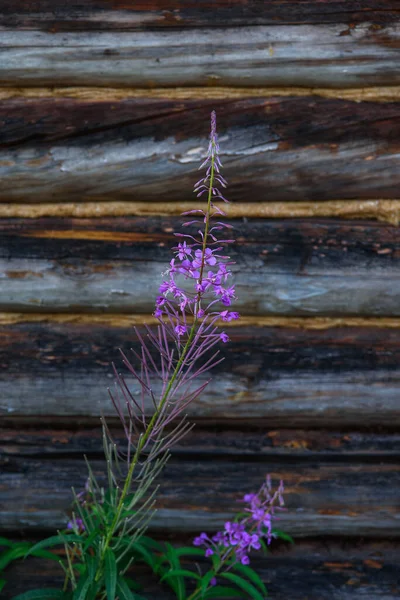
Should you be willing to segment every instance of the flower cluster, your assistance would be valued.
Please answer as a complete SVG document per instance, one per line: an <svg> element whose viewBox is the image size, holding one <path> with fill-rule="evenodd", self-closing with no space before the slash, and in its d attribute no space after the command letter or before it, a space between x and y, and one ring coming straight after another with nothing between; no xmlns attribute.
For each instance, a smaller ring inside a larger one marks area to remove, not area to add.
<svg viewBox="0 0 400 600"><path fill-rule="evenodd" d="M203 323L204 334L217 335L210 330L218 319L228 322L239 318L239 313L228 309L236 297L234 285L229 285L228 280L231 275L229 256L222 254L223 245L234 240L220 239L217 236L220 231L231 226L218 220L212 227L210 218L225 216L224 212L214 204L215 200L227 201L220 191L220 185L225 189L227 182L219 171L222 166L219 156L219 147L216 130L216 116L214 111L211 116L211 132L207 156L200 168L206 167L206 175L195 184L194 190L198 197L208 194L207 210L198 209L189 211L183 215L195 215L202 218L201 222L197 219L184 223L183 226L192 226L202 222L203 226L194 235L175 233L175 236L182 239L174 249L175 254L166 273L167 277L160 286L154 315L162 321L165 317L171 326L171 331L179 340L184 339L189 330L186 315L194 316L195 321ZM218 337L225 343L229 340L228 334L221 332ZM206 320L210 320L206 331L204 327Z"/></svg>
<svg viewBox="0 0 400 600"><path fill-rule="evenodd" d="M238 562L247 566L250 562L249 554L251 550L259 550L262 545L262 540L266 540L269 545L273 537L272 526L272 518L274 514L275 504L279 503L279 508L283 507L283 482L281 481L277 490L273 493L269 475L257 494L246 494L243 499L247 506L244 511L246 515L238 522L226 522L223 531L219 532L210 538L206 533L202 533L194 539L193 545L206 547L205 556L209 557L216 554L220 557L221 563L228 561Z"/></svg>

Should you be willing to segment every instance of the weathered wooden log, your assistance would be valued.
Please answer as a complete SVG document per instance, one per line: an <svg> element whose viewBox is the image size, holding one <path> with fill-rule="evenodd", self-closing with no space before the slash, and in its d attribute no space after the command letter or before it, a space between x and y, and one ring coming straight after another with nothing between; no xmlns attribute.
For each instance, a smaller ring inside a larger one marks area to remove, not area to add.
<svg viewBox="0 0 400 600"><path fill-rule="evenodd" d="M397 226L400 222L400 200L396 199L387 200L377 199L375 200L354 200L350 202L346 200L295 202L260 202L256 203L240 202L225 204L223 208L230 218L262 218L269 219L300 218L304 219L313 218L337 218L350 220L361 219L375 220ZM91 202L83 202L77 202L13 203L0 203L0 218L10 218L35 219L49 217L77 218L126 217L162 217L178 216L194 207L191 201L182 202L139 202L135 201Z"/></svg>
<svg viewBox="0 0 400 600"><path fill-rule="evenodd" d="M398 576L400 565L400 551L398 543L391 542L348 540L341 542L329 540L297 540L294 546L273 543L266 558L253 557L252 564L267 586L269 597L279 600L342 600L397 600L400 592ZM5 573L8 582L3 592L3 600L10 600L17 594L35 588L62 586L63 574L59 565L47 560L31 558L15 562ZM132 573L143 584L144 596L154 600L171 600L176 597L171 595L166 587L158 584L145 568L136 565Z"/></svg>
<svg viewBox="0 0 400 600"><path fill-rule="evenodd" d="M0 201L36 202L51 201L169 201L196 200L191 190L198 177L198 166L206 151L209 114L213 106L217 111L225 174L229 182L229 198L234 201L271 201L397 198L400 182L398 160L400 132L400 103L353 102L345 100L314 97L250 98L233 101L128 99L116 101L88 101L69 99L4 100L0 104Z"/></svg>
<svg viewBox="0 0 400 600"><path fill-rule="evenodd" d="M162 276L172 255L170 250L177 242L172 232L181 229L181 219L156 218L148 219L138 218L85 220L69 219L18 220L1 220L0 261L2 280L0 291L0 309L18 311L80 311L135 312L151 313ZM399 267L400 245L396 228L381 224L367 223L344 223L339 221L284 221L238 220L232 222L237 240L230 253L237 263L234 267L238 299L236 306L245 314L260 315L264 314L315 316L325 315L400 316L399 296L400 292Z"/></svg>
<svg viewBox="0 0 400 600"><path fill-rule="evenodd" d="M240 326L228 329L232 342L223 347L224 362L214 369L212 381L197 401L191 405L189 414L197 419L212 419L219 422L238 421L242 424L256 420L271 427L310 427L321 426L346 428L376 426L397 427L399 416L399 372L400 328L342 327L325 330L305 330L296 328ZM94 322L76 319L64 322L55 318L44 321L31 320L27 314L22 320L2 327L1 349L0 408L2 414L11 416L43 416L47 415L84 416L114 415L114 410L105 388L113 382L111 361L120 362L117 348L122 347L127 352L137 344L133 329L117 319ZM129 384L135 390L134 382L128 377Z"/></svg>
<svg viewBox="0 0 400 600"><path fill-rule="evenodd" d="M274 456L299 457L320 460L335 458L348 461L368 458L373 461L382 460L396 461L400 454L400 432L389 432L317 430L303 430L293 429L269 430L265 428L249 429L244 422L240 429L227 429L208 424L207 428L198 426L171 449L173 455L189 458L230 457L233 461L235 456L259 457ZM3 423L7 422L11 426L0 429L0 443L1 453L5 456L28 456L45 457L51 455L55 458L63 456L98 458L103 452L102 431L97 418L96 426L88 419L77 424L75 420L58 419L53 416L30 425L24 424L24 418L4 418ZM115 442L122 446L126 441L121 427L117 425L115 418L108 418L107 423Z"/></svg>
<svg viewBox="0 0 400 600"><path fill-rule="evenodd" d="M397 48L399 37L398 12L395 21L389 24L375 24L368 21L352 25L347 19L335 23L310 25L306 24L216 28L202 28L155 31L110 32L106 31L60 32L46 32L37 27L27 29L7 28L0 31L0 44L3 59L0 66L0 80L7 85L88 85L152 87L156 86L207 85L275 86L286 85L341 87L362 87L366 85L397 85L400 81L400 75L397 68Z"/></svg>
<svg viewBox="0 0 400 600"><path fill-rule="evenodd" d="M157 494L157 511L151 523L152 529L165 532L216 530L239 509L237 502L247 492L258 489L268 472L275 481L282 479L286 486L285 503L288 510L279 514L279 527L296 536L302 537L338 535L347 536L400 537L398 502L400 487L400 464L377 462L367 459L349 462L300 459L290 461L269 457L251 461L238 457L233 461L229 458L190 460L171 458L160 479L161 487ZM83 488L87 475L85 461L66 458L31 458L24 456L5 456L1 460L0 484L1 488L0 529L29 531L59 529L65 526L71 501L71 485L77 490ZM103 461L92 460L91 465L100 482L105 481L105 465Z"/></svg>
<svg viewBox="0 0 400 600"><path fill-rule="evenodd" d="M229 28L233 26L268 25L299 23L315 24L344 22L349 24L346 35L350 35L356 23L374 23L377 30L377 25L386 23L391 24L399 19L398 3L394 0L364 0L361 6L357 0L326 0L320 3L313 0L296 0L259 2L258 0L231 0L227 3L220 0L213 1L199 0L195 2L188 0L154 0L143 2L124 2L120 0L86 0L72 5L66 4L59 0L39 0L33 4L24 0L5 0L0 9L0 26L5 27L27 29L38 28L44 31L56 32L61 31L111 31L189 28L196 27L220 27Z"/></svg>

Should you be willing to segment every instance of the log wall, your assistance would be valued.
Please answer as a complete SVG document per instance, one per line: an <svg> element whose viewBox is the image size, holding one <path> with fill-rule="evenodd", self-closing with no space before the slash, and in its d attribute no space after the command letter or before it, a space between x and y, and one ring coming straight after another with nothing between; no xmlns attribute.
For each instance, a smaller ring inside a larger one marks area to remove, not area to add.
<svg viewBox="0 0 400 600"><path fill-rule="evenodd" d="M199 205L191 191L201 157L206 151L210 110L217 110L224 171L229 183L229 218L237 237L232 249L241 320L228 330L232 341L224 347L225 361L215 369L212 383L189 410L198 427L176 447L161 482L159 510L152 526L155 535L186 540L200 529L216 529L236 509L236 498L257 486L267 472L286 481L287 510L280 525L297 539L294 549L278 544L258 566L273 599L393 599L399 597L400 545L400 234L400 8L396 1L287 0L176 1L82 0L78 2L7 0L0 5L0 185L0 528L12 536L31 538L64 526L68 516L72 487L85 483L85 453L101 478L104 472L98 415L107 414L116 437L120 435L105 388L112 382L111 361L118 361L118 348L135 347L133 327L152 322L154 298L181 220L179 213ZM54 585L61 573L29 561L12 567L3 598L41 584ZM167 592L151 587L152 598L168 599Z"/></svg>

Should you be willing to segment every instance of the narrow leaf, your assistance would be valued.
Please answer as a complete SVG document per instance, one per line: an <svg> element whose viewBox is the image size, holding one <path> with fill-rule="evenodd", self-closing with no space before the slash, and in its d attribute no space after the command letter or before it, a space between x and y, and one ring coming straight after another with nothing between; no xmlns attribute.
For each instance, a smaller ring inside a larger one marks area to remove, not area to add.
<svg viewBox="0 0 400 600"><path fill-rule="evenodd" d="M131 578L132 577L125 576L124 575L123 579L130 589L130 590L137 591L141 591L143 588L143 586Z"/></svg>
<svg viewBox="0 0 400 600"><path fill-rule="evenodd" d="M120 599L121 600L135 600L135 596L134 594L129 588L127 584L124 580L121 580L117 582L117 592Z"/></svg>
<svg viewBox="0 0 400 600"><path fill-rule="evenodd" d="M33 590L23 593L13 598L13 600L51 600L64 599L65 595L63 591L58 589L49 588L43 589Z"/></svg>
<svg viewBox="0 0 400 600"><path fill-rule="evenodd" d="M108 548L105 553L105 572L104 576L107 595L107 600L114 600L115 598L117 579L117 566L115 556L112 550Z"/></svg>
<svg viewBox="0 0 400 600"><path fill-rule="evenodd" d="M189 570L183 569L174 569L165 573L160 580L160 582L161 582L169 577L173 576L177 576L177 575L185 577L192 578L197 580L201 580L203 578L199 575Z"/></svg>
<svg viewBox="0 0 400 600"><path fill-rule="evenodd" d="M221 577L225 578L235 584L244 591L254 600L264 600L265 598L253 585L246 580L239 576L230 572L226 573L221 573Z"/></svg>
<svg viewBox="0 0 400 600"><path fill-rule="evenodd" d="M274 529L272 530L272 534L276 536L279 539L290 542L292 544L294 544L294 539L288 534L280 530Z"/></svg>
<svg viewBox="0 0 400 600"><path fill-rule="evenodd" d="M176 549L176 554L178 557L185 556L199 556L204 557L205 555L205 550L203 549L192 547L182 547Z"/></svg>
<svg viewBox="0 0 400 600"><path fill-rule="evenodd" d="M263 582L259 576L251 567L237 563L234 565L233 569L245 576L260 589L262 593L266 596L267 594L267 590Z"/></svg>
<svg viewBox="0 0 400 600"><path fill-rule="evenodd" d="M91 585L92 581L93 580L89 577L85 578L80 579L78 586L75 590L73 596L73 600L85 600L87 595L87 593Z"/></svg>
<svg viewBox="0 0 400 600"><path fill-rule="evenodd" d="M4 537L0 536L0 546L5 546L10 547L14 545L14 542L11 541Z"/></svg>
<svg viewBox="0 0 400 600"><path fill-rule="evenodd" d="M59 545L63 545L66 543L72 543L74 542L79 543L83 543L84 539L80 536L75 534L63 534L59 535L53 536L41 541L36 544L27 552L26 556L28 556L34 552L34 551L39 550L43 548L55 546Z"/></svg>

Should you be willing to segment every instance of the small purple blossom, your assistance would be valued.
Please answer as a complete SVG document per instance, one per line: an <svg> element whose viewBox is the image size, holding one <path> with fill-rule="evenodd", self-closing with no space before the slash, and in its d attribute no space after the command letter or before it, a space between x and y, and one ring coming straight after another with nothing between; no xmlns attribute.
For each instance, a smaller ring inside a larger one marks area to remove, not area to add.
<svg viewBox="0 0 400 600"><path fill-rule="evenodd" d="M194 540L194 546L205 546L205 557L217 554L222 562L233 560L244 565L250 564L249 553L253 550L260 550L262 538L270 545L272 538L272 518L274 514L276 502L281 508L283 504L283 485L281 481L277 490L272 494L271 482L268 476L266 481L261 487L257 494L246 494L242 500L249 506L245 509L247 515L237 522L226 521L224 529L216 534L211 538L204 532Z"/></svg>
<svg viewBox="0 0 400 600"><path fill-rule="evenodd" d="M75 518L74 520L70 520L67 524L67 529L72 530L77 530L81 532L85 531L85 527L83 521L79 518Z"/></svg>
<svg viewBox="0 0 400 600"><path fill-rule="evenodd" d="M178 325L175 327L175 331L178 336L181 336L185 334L187 330L187 327L183 325Z"/></svg>
<svg viewBox="0 0 400 600"><path fill-rule="evenodd" d="M230 339L228 335L224 332L223 332L221 333L220 334L220 339L221 339L223 343L227 343Z"/></svg>
<svg viewBox="0 0 400 600"><path fill-rule="evenodd" d="M178 245L177 255L180 260L183 260L192 254L192 249L187 244L185 240L182 244L180 242Z"/></svg>
<svg viewBox="0 0 400 600"><path fill-rule="evenodd" d="M238 312L230 312L226 310L220 313L220 316L223 321L229 322L233 320L236 320L240 318L240 316Z"/></svg>

